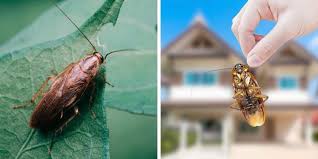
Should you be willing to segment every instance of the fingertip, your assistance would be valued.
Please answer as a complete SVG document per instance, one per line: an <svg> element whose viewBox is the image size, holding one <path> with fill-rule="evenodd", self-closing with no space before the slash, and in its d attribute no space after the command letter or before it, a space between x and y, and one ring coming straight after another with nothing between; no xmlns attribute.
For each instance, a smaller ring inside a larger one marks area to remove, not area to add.
<svg viewBox="0 0 318 159"><path fill-rule="evenodd" d="M257 54L253 54L253 55L247 57L247 64L251 67L258 67L264 63L264 62Z"/></svg>

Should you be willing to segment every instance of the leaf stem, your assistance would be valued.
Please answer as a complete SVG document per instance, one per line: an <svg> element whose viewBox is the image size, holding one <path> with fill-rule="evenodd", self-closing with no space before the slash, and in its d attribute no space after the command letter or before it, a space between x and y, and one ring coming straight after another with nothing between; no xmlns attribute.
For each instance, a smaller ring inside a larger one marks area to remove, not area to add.
<svg viewBox="0 0 318 159"><path fill-rule="evenodd" d="M16 159L20 158L23 153L24 148L28 145L31 139L35 133L36 130L35 129L31 129L31 131L30 131L28 136L24 143L23 144L15 158Z"/></svg>

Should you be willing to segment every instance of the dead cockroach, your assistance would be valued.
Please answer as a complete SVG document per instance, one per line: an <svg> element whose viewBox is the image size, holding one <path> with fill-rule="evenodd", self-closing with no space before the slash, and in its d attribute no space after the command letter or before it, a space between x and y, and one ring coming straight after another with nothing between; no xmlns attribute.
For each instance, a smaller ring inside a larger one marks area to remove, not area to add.
<svg viewBox="0 0 318 159"><path fill-rule="evenodd" d="M268 96L262 94L261 89L258 84L256 79L252 73L250 71L248 66L243 64L236 64L232 70L232 76L233 80L232 81L234 92L234 96L232 97L236 100L231 106L231 108L236 109L242 111L243 114L245 118L249 124L250 125L254 127L263 125L265 121L265 116L264 103L268 98Z"/></svg>
<svg viewBox="0 0 318 159"><path fill-rule="evenodd" d="M12 107L15 109L25 107L28 105L34 104L36 99L43 94L45 88L51 80L51 84L50 86L38 103L33 112L30 119L29 126L33 128L39 129L45 132L51 131L55 132L54 133L49 149L49 153L53 145L54 136L64 128L71 120L79 114L79 110L76 105L79 101L83 95L86 90L90 88L94 90L95 84L93 80L96 76L98 72L101 65L107 57L111 54L116 52L133 50L135 49L126 49L114 51L108 53L103 57L101 53L97 51L95 47L88 38L79 28L64 12L58 5L54 3L55 5L69 20L81 33L83 36L90 44L95 51L91 54L86 56L78 61L68 65L62 72L55 76L48 77L46 81L43 83L38 91L32 98L29 102L22 105ZM90 109L94 117L94 113L91 108L91 104L89 104ZM92 100L93 94L91 94L90 101ZM106 83L112 86L112 85L105 80Z"/></svg>
<svg viewBox="0 0 318 159"><path fill-rule="evenodd" d="M264 103L268 98L268 96L262 94L261 89L258 84L256 79L252 73L247 65L241 64L237 64L232 68L233 67L229 67L213 70L208 71L206 72L210 72L233 69L232 70L232 85L234 90L234 94L233 98L235 99L235 102L229 107L233 109L239 110L243 113L244 117L248 123L250 125L254 127L263 125L265 121L265 116Z"/></svg>

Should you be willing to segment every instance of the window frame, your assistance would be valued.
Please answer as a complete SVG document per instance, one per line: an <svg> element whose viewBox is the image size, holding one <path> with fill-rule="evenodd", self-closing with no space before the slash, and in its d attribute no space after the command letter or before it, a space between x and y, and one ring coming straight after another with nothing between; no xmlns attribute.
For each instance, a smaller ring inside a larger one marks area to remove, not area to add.
<svg viewBox="0 0 318 159"><path fill-rule="evenodd" d="M217 72L207 72L210 70L185 70L187 71L183 71L182 75L182 79L183 85L192 86L214 86L219 84L219 73ZM187 80L187 75L188 77L189 73L195 73L200 75L198 82L197 81L194 85L193 83L189 84ZM211 74L214 79L215 77L215 82L209 83L205 83L204 80L204 74Z"/></svg>

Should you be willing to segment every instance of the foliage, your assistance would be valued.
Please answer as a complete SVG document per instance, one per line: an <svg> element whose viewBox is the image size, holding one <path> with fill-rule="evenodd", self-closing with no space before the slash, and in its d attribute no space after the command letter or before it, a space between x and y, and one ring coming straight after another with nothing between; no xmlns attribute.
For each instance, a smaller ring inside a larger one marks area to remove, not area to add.
<svg viewBox="0 0 318 159"><path fill-rule="evenodd" d="M105 106L140 114L155 115L156 111L156 34L156 1L143 0L142 2L117 0L96 0L92 1L82 0L67 0L59 5L83 31L96 46L98 38L101 45L106 45L106 51L101 47L97 48L103 54L113 50L130 48L139 49L139 51L114 54L107 59L99 74L99 78L106 76L107 80L116 86L112 88L99 83L94 102L94 111L98 118L93 120L87 110L87 97L81 103L81 111L80 116L73 120L58 138L54 145L51 157L55 157L71 155L78 158L94 158L100 156L109 157L109 137L108 124L109 116ZM18 154L24 158L39 157L44 158L49 157L47 150L51 136L43 134L37 131L32 131L28 126L28 121L33 108L31 107L19 110L11 110L12 106L30 99L46 78L52 74L52 70L60 72L69 64L78 60L93 51L91 47L73 25L55 8L51 8L28 27L19 33L0 48L0 70L3 76L0 77L0 99L1 105L0 128L0 156L12 158ZM106 23L117 23L114 27ZM8 147L7 143L14 143ZM143 6L148 6L141 9L137 9ZM121 11L119 18L119 8Z"/></svg>

